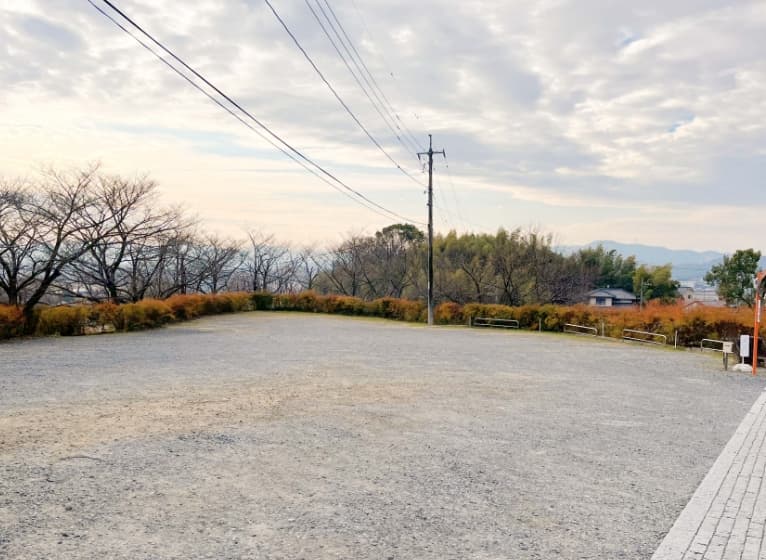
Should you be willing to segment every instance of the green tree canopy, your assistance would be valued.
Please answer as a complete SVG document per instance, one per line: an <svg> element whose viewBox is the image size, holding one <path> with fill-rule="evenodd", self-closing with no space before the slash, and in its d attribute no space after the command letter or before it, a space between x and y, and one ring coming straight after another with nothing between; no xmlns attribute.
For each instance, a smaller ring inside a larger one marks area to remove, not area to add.
<svg viewBox="0 0 766 560"><path fill-rule="evenodd" d="M744 305L752 306L754 301L754 277L758 269L762 252L751 249L737 250L732 256L724 255L722 264L714 265L704 278L706 282L716 286L718 295L730 305Z"/></svg>
<svg viewBox="0 0 766 560"><path fill-rule="evenodd" d="M658 299L664 303L671 303L679 297L678 287L680 286L678 281L672 279L672 264L668 264L660 266L653 266L641 265L635 271L633 277L633 289L635 294L643 302L654 299Z"/></svg>
<svg viewBox="0 0 766 560"><path fill-rule="evenodd" d="M593 286L597 288L619 288L630 291L633 287L633 278L636 268L636 260L634 256L624 257L614 249L607 251L601 244L596 247L581 248L576 255L585 271L590 278Z"/></svg>
<svg viewBox="0 0 766 560"><path fill-rule="evenodd" d="M393 238L397 238L403 242L410 243L418 243L425 240L425 234L415 226L411 224L400 224L402 223L387 226L375 234L378 239L385 238L391 239Z"/></svg>

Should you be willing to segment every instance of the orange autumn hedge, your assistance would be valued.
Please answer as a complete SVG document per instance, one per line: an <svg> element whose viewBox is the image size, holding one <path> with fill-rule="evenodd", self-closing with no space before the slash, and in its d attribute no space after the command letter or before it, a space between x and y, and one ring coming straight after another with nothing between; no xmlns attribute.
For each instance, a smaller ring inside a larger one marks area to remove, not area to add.
<svg viewBox="0 0 766 560"><path fill-rule="evenodd" d="M740 309L705 307L686 309L681 305L662 305L653 301L642 310L635 308L597 308L584 305L567 306L545 305L530 305L515 307L492 304L460 304L448 302L435 307L435 323L440 324L467 324L469 318L482 317L502 318L519 320L520 328L560 332L566 323L570 323L595 327L606 335L617 338L621 337L625 328L664 334L669 342L673 342L677 331L679 346L695 346L704 338L733 340L740 334L752 334L753 322L752 310L745 308ZM348 296L320 295L313 292L305 292L297 294L275 295L262 293L253 295L256 309L302 311L379 317L415 322L425 322L427 313L424 302L389 298L367 301Z"/></svg>
<svg viewBox="0 0 766 560"><path fill-rule="evenodd" d="M356 297L335 295L320 295L309 291L296 294L278 294L265 299L261 293L257 309L263 309L314 312L336 314L377 317L412 322L426 321L427 316L426 306L423 302L392 298L382 298L370 301L366 301Z"/></svg>
<svg viewBox="0 0 766 560"><path fill-rule="evenodd" d="M75 335L106 330L129 331L160 327L166 324L208 315L254 310L295 311L377 317L410 322L425 322L427 313L425 302L390 298L365 301L355 297L304 292L296 294L280 294L235 292L211 295L194 294L173 296L165 300L149 300L121 305L107 304L63 306L40 308L36 313L34 335ZM466 324L471 317L491 317L518 320L522 329L553 331L562 331L565 324L570 323L595 327L607 336L620 337L624 328L653 332L666 335L671 343L677 331L679 344L686 346L697 345L702 338L734 340L739 334L752 334L752 310L702 307L687 311L676 305L667 306L651 303L641 310L635 308L619 309L597 308L581 305L572 306L532 305L513 307L490 304L458 304L449 302L438 305L435 310L436 324ZM18 337L25 332L24 318L18 308L0 305L0 338Z"/></svg>
<svg viewBox="0 0 766 560"><path fill-rule="evenodd" d="M33 328L28 328L20 309L12 306L0 305L0 339L15 337L24 334L71 336L98 332L129 331L157 328L169 323L192 319L200 316L251 310L254 309L252 294L238 292L210 295L177 295L164 300L145 299L139 302L116 305L111 303L71 305L64 305L38 308L35 313Z"/></svg>
<svg viewBox="0 0 766 560"><path fill-rule="evenodd" d="M607 336L620 338L625 328L662 334L672 343L677 331L679 346L696 346L704 338L733 340L741 334L753 334L753 311L744 307L739 309L727 308L703 307L687 309L680 305L663 305L652 302L642 310L635 308L597 308L584 305L569 306L537 305L514 307L496 305L468 304L461 308L461 318L467 321L468 317L492 317L518 320L521 328L538 329L541 322L543 331L562 331L566 323L595 327ZM440 315L437 308L437 320Z"/></svg>
<svg viewBox="0 0 766 560"><path fill-rule="evenodd" d="M23 335L23 333L25 324L23 315L20 308L14 306L0 305L0 339L5 339Z"/></svg>

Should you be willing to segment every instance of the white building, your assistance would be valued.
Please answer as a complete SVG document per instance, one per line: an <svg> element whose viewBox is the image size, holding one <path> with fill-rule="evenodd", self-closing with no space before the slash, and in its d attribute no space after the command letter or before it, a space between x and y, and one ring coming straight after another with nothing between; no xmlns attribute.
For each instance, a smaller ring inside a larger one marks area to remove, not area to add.
<svg viewBox="0 0 766 560"><path fill-rule="evenodd" d="M683 284L679 289L679 294L682 299L684 304L689 305L693 304L717 307L725 306L725 302L721 300L716 292L715 288L707 285L702 286L698 284Z"/></svg>

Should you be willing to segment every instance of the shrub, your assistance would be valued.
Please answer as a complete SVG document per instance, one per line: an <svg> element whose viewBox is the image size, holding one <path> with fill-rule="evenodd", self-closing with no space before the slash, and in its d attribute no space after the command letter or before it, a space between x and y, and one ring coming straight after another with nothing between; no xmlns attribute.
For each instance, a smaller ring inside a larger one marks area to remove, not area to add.
<svg viewBox="0 0 766 560"><path fill-rule="evenodd" d="M463 308L459 304L452 302L446 302L436 306L434 312L434 322L438 324L460 324L464 322Z"/></svg>
<svg viewBox="0 0 766 560"><path fill-rule="evenodd" d="M289 307L287 300L294 294L274 294L272 298L272 310L290 310L291 305Z"/></svg>
<svg viewBox="0 0 766 560"><path fill-rule="evenodd" d="M37 335L51 335L70 336L82 334L84 328L88 322L89 309L85 306L76 306L60 305L62 306L47 307L40 310L37 315L35 331Z"/></svg>
<svg viewBox="0 0 766 560"><path fill-rule="evenodd" d="M223 294L220 294L216 297L223 298L226 302L226 304L231 311L232 312L239 312L250 311L254 309L250 293L246 292L227 292Z"/></svg>
<svg viewBox="0 0 766 560"><path fill-rule="evenodd" d="M273 295L267 292L253 292L250 296L254 310L269 310L273 308Z"/></svg>
<svg viewBox="0 0 766 560"><path fill-rule="evenodd" d="M109 326L116 327L116 324L119 311L119 305L112 303L102 303L93 306L90 308L88 317L89 323L95 326Z"/></svg>
<svg viewBox="0 0 766 560"><path fill-rule="evenodd" d="M64 336L72 336L86 334L87 327L100 327L102 331L118 328L123 307L112 303L100 303L102 304L64 305L39 309L36 314L35 334L43 336L57 335Z"/></svg>
<svg viewBox="0 0 766 560"><path fill-rule="evenodd" d="M318 297L313 291L309 291L296 294L278 294L273 296L273 307L275 310L298 311L306 311L315 312L319 311L318 306Z"/></svg>
<svg viewBox="0 0 766 560"><path fill-rule="evenodd" d="M14 306L0 305L0 339L5 339L23 335L25 323L21 308Z"/></svg>
<svg viewBox="0 0 766 560"><path fill-rule="evenodd" d="M172 321L174 317L171 310L163 301L151 299L146 299L134 304L138 307L141 308L150 328L163 325Z"/></svg>
<svg viewBox="0 0 766 560"><path fill-rule="evenodd" d="M173 315L176 320L189 320L202 315L203 301L202 295L194 294L189 295L185 294L176 294L164 300L165 304L169 307Z"/></svg>
<svg viewBox="0 0 766 560"><path fill-rule="evenodd" d="M172 309L164 301L148 299L135 303L130 303L119 305L115 326L118 330L129 331L139 330L159 327L172 321L174 317Z"/></svg>
<svg viewBox="0 0 766 560"><path fill-rule="evenodd" d="M112 325L118 330L127 331L159 327L173 321L182 321L205 315L268 309L378 317L409 322L426 322L427 312L425 302L387 297L369 301L342 295L319 295L312 291L291 294L231 292L217 294L179 294L162 301L150 299L121 305L107 303L92 305L47 307L36 311L36 333L40 335L81 335L86 327L103 327ZM436 324L465 324L469 318L484 317L518 320L521 328L537 330L540 326L547 331L562 331L566 322L596 327L608 336L620 338L626 328L664 334L671 344L677 332L679 345L696 347L703 338L733 340L740 334L752 334L752 310L702 307L689 310L680 305L663 305L653 302L643 308L595 308L584 305L558 306L549 304L512 307L503 305L471 303L463 305L452 302L444 302L435 307ZM0 338L19 336L24 332L24 318L20 308L0 305Z"/></svg>
<svg viewBox="0 0 766 560"><path fill-rule="evenodd" d="M316 312L332 313L348 315L374 315L373 309L376 302L365 302L359 298L351 296L337 296L335 295L321 296L311 293L313 300L313 306L310 310Z"/></svg>
<svg viewBox="0 0 766 560"><path fill-rule="evenodd" d="M427 309L425 304L419 301L390 298L383 298L372 302L377 305L373 308L377 311L376 316L403 321L411 322L415 322L427 320Z"/></svg>
<svg viewBox="0 0 766 560"><path fill-rule="evenodd" d="M178 294L167 298L164 302L172 312L174 319L179 320L189 320L200 316L253 310L255 306L253 302L253 295L245 292L228 292L216 294Z"/></svg>
<svg viewBox="0 0 766 560"><path fill-rule="evenodd" d="M372 316L407 321L425 321L425 306L422 302L393 298L381 298L371 301L365 301L357 297L341 295L320 295L310 291L294 294L277 294L273 295L253 294L250 298L256 298L258 308L269 308L274 310L297 311L363 316Z"/></svg>
<svg viewBox="0 0 766 560"><path fill-rule="evenodd" d="M200 305L199 309L200 315L213 315L219 312L228 312L229 310L225 301L219 299L215 296L208 294L200 295Z"/></svg>

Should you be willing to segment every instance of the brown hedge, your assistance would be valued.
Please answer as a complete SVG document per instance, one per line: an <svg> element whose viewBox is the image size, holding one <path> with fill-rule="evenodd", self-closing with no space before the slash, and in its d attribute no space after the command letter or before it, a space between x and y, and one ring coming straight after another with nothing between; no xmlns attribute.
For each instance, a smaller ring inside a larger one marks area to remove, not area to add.
<svg viewBox="0 0 766 560"><path fill-rule="evenodd" d="M355 297L336 295L322 295L309 291L295 294L279 294L236 292L211 295L176 295L162 301L149 299L121 305L105 304L48 307L37 310L35 335L75 335L108 330L128 331L153 328L206 315L254 310L295 311L377 317L410 322L425 322L427 313L425 302L383 297L369 302ZM566 322L593 327L607 336L621 337L625 328L664 334L672 344L677 333L679 346L695 346L704 338L733 340L740 334L752 334L752 310L746 309L701 307L691 310L678 305L651 304L640 310L636 308L596 308L583 305L570 306L532 305L515 307L473 303L464 305L448 302L435 307L436 324L466 324L470 318L483 317L516 319L522 329L553 331L562 331ZM17 307L0 305L0 339L19 336L25 332L24 316Z"/></svg>

